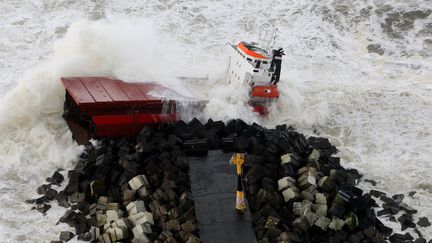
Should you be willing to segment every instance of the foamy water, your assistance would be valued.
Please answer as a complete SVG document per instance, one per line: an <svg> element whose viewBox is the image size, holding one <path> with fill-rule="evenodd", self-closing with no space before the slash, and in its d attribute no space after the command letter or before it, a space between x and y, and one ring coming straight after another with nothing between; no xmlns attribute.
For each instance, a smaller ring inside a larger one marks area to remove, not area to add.
<svg viewBox="0 0 432 243"><path fill-rule="evenodd" d="M432 149L432 108L432 21L430 1L320 1L312 4L301 1L272 1L266 6L255 1L155 1L43 1L9 1L0 3L1 24L0 29L0 182L0 237L8 242L45 242L57 238L60 231L66 229L66 225L54 225L65 210L54 205L45 216L31 209L23 200L36 196L36 188L58 168L71 169L74 160L81 150L71 139L67 126L61 117L64 91L59 81L60 76L109 76L131 81L157 81L185 95L206 99L208 104L200 118L225 119L239 117L251 122L260 122L268 126L283 123L291 124L306 134L318 133L329 138L338 147L345 166L356 168L367 178L378 181L377 188L391 194L418 191L413 200L407 196L406 201L419 210L418 216L426 216L432 219L432 180L430 176ZM274 24L279 30L278 42L285 50L281 84L282 99L272 107L270 116L263 119L250 112L250 108L244 105L245 91L228 88L223 81L227 65L226 43L242 40L256 40L260 30L269 28ZM207 83L191 83L180 80L175 76L204 77L209 75ZM368 53L369 44L378 44L385 54ZM432 236L432 228L420 228L424 236ZM370 189L370 184L362 183L362 188ZM401 228L396 224L392 224L396 232Z"/></svg>

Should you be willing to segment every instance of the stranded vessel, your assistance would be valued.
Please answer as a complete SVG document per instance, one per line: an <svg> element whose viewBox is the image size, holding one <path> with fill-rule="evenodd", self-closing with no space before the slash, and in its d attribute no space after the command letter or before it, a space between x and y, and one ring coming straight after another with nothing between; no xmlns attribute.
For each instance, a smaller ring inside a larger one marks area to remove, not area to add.
<svg viewBox="0 0 432 243"><path fill-rule="evenodd" d="M60 79L65 88L66 94L63 115L68 124L75 139L81 144L87 143L91 137L107 137L114 138L133 137L145 126L176 122L180 118L178 108L187 103L197 109L202 109L201 102L187 100L187 97L180 95L173 90L156 83L131 83L120 80L103 77L65 77ZM279 97L279 91L277 85L280 79L282 57L284 53L282 49L275 49L269 52L259 47L254 43L241 42L237 45L230 45L232 50L226 79L230 88L243 88L248 90L248 105L252 106L254 111L263 115L267 113L267 107Z"/></svg>

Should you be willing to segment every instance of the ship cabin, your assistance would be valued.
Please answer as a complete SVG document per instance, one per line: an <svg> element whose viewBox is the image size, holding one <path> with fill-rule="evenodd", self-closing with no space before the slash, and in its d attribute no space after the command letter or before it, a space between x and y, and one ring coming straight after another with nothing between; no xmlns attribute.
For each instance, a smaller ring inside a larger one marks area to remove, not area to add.
<svg viewBox="0 0 432 243"><path fill-rule="evenodd" d="M233 53L230 58L230 64L227 76L228 83L231 85L247 85L251 86L258 85L269 85L274 74L274 70L271 69L271 55L264 50L256 46L256 45L245 42L241 42L237 45L231 45Z"/></svg>
<svg viewBox="0 0 432 243"><path fill-rule="evenodd" d="M247 88L249 95L249 104L253 106L255 110L263 114L265 109L264 107L279 97L279 92L276 84L278 83L280 74L281 60L281 49L277 50L274 50L270 53L259 47L254 43L241 42L237 45L230 45L231 49L230 62L227 75L227 82L231 87L238 88Z"/></svg>

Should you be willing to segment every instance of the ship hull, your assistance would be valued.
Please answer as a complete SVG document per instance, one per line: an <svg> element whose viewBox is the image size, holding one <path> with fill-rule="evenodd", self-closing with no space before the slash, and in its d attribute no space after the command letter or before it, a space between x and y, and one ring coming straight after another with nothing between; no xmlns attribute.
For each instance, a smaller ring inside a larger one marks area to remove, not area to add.
<svg viewBox="0 0 432 243"><path fill-rule="evenodd" d="M175 92L163 86L153 83L127 83L122 81L99 77L86 78L76 77L71 78L62 78L62 82L66 90L66 95L64 109L64 116L77 142L81 144L86 143L92 137L96 138L101 137L116 138L131 137L136 136L143 127L155 125L163 123L172 123L177 121L176 105L176 101L163 96L157 97L154 94L168 93L173 94Z"/></svg>

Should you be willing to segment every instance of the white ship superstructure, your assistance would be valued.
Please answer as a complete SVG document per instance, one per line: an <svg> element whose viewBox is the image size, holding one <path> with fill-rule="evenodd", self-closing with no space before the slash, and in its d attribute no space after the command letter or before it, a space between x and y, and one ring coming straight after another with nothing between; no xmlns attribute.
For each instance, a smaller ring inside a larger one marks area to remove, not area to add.
<svg viewBox="0 0 432 243"><path fill-rule="evenodd" d="M282 49L268 51L261 48L255 43L241 42L237 45L230 44L230 51L232 52L230 56L230 61L226 79L229 85L235 88L248 88L250 99L249 103L254 107L257 112L262 113L266 113L265 105L270 102L279 97L279 92L276 84L279 82L282 57L284 54Z"/></svg>

